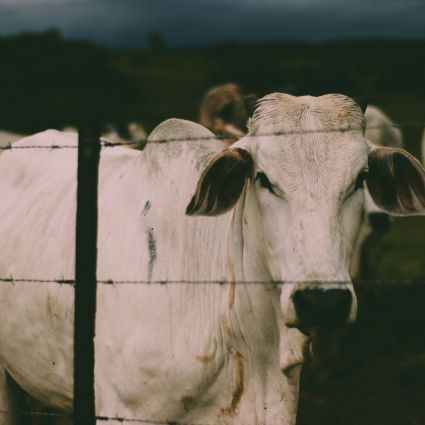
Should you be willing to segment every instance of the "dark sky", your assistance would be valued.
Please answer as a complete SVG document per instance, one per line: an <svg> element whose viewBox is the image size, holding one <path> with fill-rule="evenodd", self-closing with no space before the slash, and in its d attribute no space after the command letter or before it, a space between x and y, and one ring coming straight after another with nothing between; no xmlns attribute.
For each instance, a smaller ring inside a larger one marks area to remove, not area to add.
<svg viewBox="0 0 425 425"><path fill-rule="evenodd" d="M334 38L378 36L404 38L425 38L425 0L148 0L0 0L0 33L5 34L58 28L66 37L85 38L113 46L141 46L146 42L146 35L153 31L161 31L168 45L201 44L224 40L237 40L243 41L292 39L318 41Z"/></svg>

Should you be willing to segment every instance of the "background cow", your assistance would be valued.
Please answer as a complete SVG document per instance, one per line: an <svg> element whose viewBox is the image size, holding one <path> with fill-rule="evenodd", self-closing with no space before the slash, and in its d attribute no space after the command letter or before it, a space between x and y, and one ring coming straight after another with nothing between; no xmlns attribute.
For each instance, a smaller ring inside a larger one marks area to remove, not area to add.
<svg viewBox="0 0 425 425"><path fill-rule="evenodd" d="M123 125L115 125L111 124L106 127L102 133L102 137L107 140L114 143L126 144L131 143L137 146L145 143L147 136L146 130L144 128L140 123L136 122L131 122Z"/></svg>
<svg viewBox="0 0 425 425"><path fill-rule="evenodd" d="M242 137L246 132L246 124L248 119L248 115L243 103L244 94L241 87L232 83L229 83L210 88L201 101L199 116L199 122L220 138L226 147L230 145Z"/></svg>
<svg viewBox="0 0 425 425"><path fill-rule="evenodd" d="M154 144L158 139L210 137L212 133L197 124L174 119L161 124L152 134L144 151L118 147L102 150L99 197L98 278L103 281L146 281L152 284L99 284L96 337L96 391L97 415L193 423L291 425L295 424L300 370L309 344L309 329L319 327L332 328L355 320L356 302L348 271L364 200L364 181L378 206L391 214L410 215L425 212L425 172L408 152L391 148L371 148L363 136L364 116L354 101L342 95L329 95L316 98L272 94L253 105L248 135L224 152L219 142ZM45 283L19 282L19 278L53 279L73 277L74 259L76 149L32 150L6 151L0 158L0 168L5 176L0 182L0 212L3 219L0 229L0 276L14 276L17 281L0 285L0 360L5 371L29 394L46 404L65 411L72 410L73 287ZM76 136L50 131L19 141L19 146L76 144ZM5 379L0 392L1 411L14 409L13 389ZM188 284L155 285L166 280L193 282ZM4 417L4 424L16 423L14 416ZM286 136L269 136L274 132L285 132ZM228 282L224 284L210 284L205 281Z"/></svg>
<svg viewBox="0 0 425 425"><path fill-rule="evenodd" d="M24 137L23 135L17 133L1 130L0 131L0 147L5 147Z"/></svg>
<svg viewBox="0 0 425 425"><path fill-rule="evenodd" d="M365 191L365 205L364 216L354 251L350 270L353 277L357 277L365 279L369 276L371 267L371 256L370 247L378 247L381 237L390 229L390 217L375 204L368 191ZM369 105L365 111L366 125L365 138L376 146L381 147L386 147L403 148L403 137L400 129L396 128L391 120L382 110L375 106ZM375 257L379 255L379 251L374 249L373 254L375 263L378 259Z"/></svg>

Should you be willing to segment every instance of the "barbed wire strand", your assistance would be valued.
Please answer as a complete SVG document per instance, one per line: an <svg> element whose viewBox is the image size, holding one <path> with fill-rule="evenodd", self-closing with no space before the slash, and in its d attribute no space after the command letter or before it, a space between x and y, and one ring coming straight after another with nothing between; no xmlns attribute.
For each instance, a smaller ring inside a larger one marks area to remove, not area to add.
<svg viewBox="0 0 425 425"><path fill-rule="evenodd" d="M219 140L238 139L237 137L228 135L212 135L210 136L197 137L171 138L155 139L151 140L147 139L142 139L137 141L121 142L113 142L101 137L102 147L106 148L118 146L122 146L143 147L147 144L161 144L173 142L196 142L214 140ZM247 134L250 138L255 138L277 136L291 136L299 134L341 133L356 131L363 131L363 127L348 127L350 126L331 129L318 129L294 131L284 131L259 133L251 135ZM17 146L13 143L8 144L0 147L0 150L31 149L47 149L51 150L60 149L77 149L79 145L29 145ZM383 125L371 126L364 128L367 130L373 130L393 128L425 128L425 122L407 122L388 125Z"/></svg>
<svg viewBox="0 0 425 425"><path fill-rule="evenodd" d="M312 281L306 281L282 280L278 281L260 280L233 281L221 280L116 280L108 279L106 280L97 280L97 283L111 286L120 285L134 285L138 284L143 285L176 285L180 284L197 285L203 284L222 285L259 285L272 284L277 286L291 284L307 284L311 285ZM330 280L314 281L314 284L346 285L350 283L359 286L369 285L382 286L386 285L389 286L425 285L425 277L421 278L411 279L354 279L351 281L340 281ZM13 284L20 283L50 283L62 285L75 285L75 279L38 279L26 278L2 277L0 282Z"/></svg>
<svg viewBox="0 0 425 425"><path fill-rule="evenodd" d="M101 421L135 422L138 423L152 424L159 425L208 425L210 424L192 423L185 423L173 421L161 421L149 419L131 418L116 416L112 417L104 416L95 416L95 419ZM51 417L60 418L64 418L73 419L73 414L41 411L16 410L14 411L4 410L0 410L0 414L5 415L28 416Z"/></svg>
<svg viewBox="0 0 425 425"><path fill-rule="evenodd" d="M210 425L205 423L187 423L172 421L161 421L149 419L133 418L129 418L117 416L112 417L106 416L98 415L94 418L99 421L107 421L128 422L149 424L160 425ZM46 417L65 418L72 419L74 415L66 413L49 412L43 411L15 410L12 411L8 410L0 410L0 414L4 415L19 416L31 416Z"/></svg>
<svg viewBox="0 0 425 425"><path fill-rule="evenodd" d="M113 420L114 421L125 422L142 423L146 424L163 425L209 425L211 424L201 423L191 423L172 421L165 421L151 420L143 419L118 417L96 416L96 419L100 421L109 421Z"/></svg>
<svg viewBox="0 0 425 425"><path fill-rule="evenodd" d="M0 414L5 415L11 415L28 416L32 416L53 417L70 418L73 417L69 414L52 412L40 411L17 410L15 410L11 411L7 410L0 410Z"/></svg>

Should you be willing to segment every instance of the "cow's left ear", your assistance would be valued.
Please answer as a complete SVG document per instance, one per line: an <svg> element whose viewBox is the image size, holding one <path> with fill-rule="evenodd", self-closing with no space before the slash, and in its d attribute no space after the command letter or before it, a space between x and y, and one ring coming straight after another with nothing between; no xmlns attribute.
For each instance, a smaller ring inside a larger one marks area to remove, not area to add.
<svg viewBox="0 0 425 425"><path fill-rule="evenodd" d="M197 215L212 216L223 214L232 208L237 202L242 192L245 185L246 179L252 177L254 165L251 155L247 150L240 148L231 148L223 151L214 158L204 171L199 179L195 193L186 209L186 214L193 216Z"/></svg>
<svg viewBox="0 0 425 425"><path fill-rule="evenodd" d="M385 147L374 149L369 153L369 172L366 182L369 191L374 201L381 209L389 214L398 216L419 215L425 214L425 171L417 159L402 149Z"/></svg>

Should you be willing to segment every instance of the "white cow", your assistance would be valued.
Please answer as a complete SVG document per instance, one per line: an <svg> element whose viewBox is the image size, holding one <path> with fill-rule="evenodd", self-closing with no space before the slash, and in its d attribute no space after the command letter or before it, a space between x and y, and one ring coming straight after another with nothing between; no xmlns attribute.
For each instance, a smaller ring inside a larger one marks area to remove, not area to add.
<svg viewBox="0 0 425 425"><path fill-rule="evenodd" d="M403 137L400 129L395 127L392 121L382 110L375 106L369 105L365 111L366 125L365 138L376 146L381 147L386 147L403 148ZM367 192L365 206L366 214L370 216L372 214L384 214L374 202L369 194Z"/></svg>
<svg viewBox="0 0 425 425"><path fill-rule="evenodd" d="M364 216L354 251L350 271L351 277L359 277L366 278L369 273L369 268L368 261L370 256L368 250L368 240L380 238L383 233L387 232L390 227L390 219L387 214L378 207L375 203L367 190L365 192L365 203ZM382 110L375 106L369 105L365 111L366 125L365 138L374 145L378 147L386 147L403 148L403 137L399 128L396 128L391 120Z"/></svg>
<svg viewBox="0 0 425 425"><path fill-rule="evenodd" d="M356 302L348 272L350 259L363 208L365 178L376 203L390 214L406 215L423 213L425 206L425 172L414 158L402 150L385 148L371 150L363 137L364 116L355 102L342 95L292 97L276 93L259 100L249 124L249 134L226 151L217 141L153 143L157 140L214 136L198 124L180 120L168 120L156 128L143 152L122 147L101 150L99 196L98 279L120 281L143 280L152 284L98 284L96 343L96 403L97 415L142 420L231 425L294 425L296 417L299 375L309 343L308 331L313 327L334 327L356 319ZM77 156L76 149L6 151L0 158L0 217L0 276L14 276L15 282L0 284L0 361L3 368L23 389L46 405L70 412L72 407L74 289L70 286L47 283L19 282L18 278L49 279L73 278L74 270L75 203ZM19 146L77 143L75 135L49 131L19 141ZM8 379L1 380L0 411L15 409L13 391ZM2 425L16 424L14 415L3 415ZM156 284L168 280L193 283ZM269 133L285 131L288 135L273 136ZM340 128L355 127L353 131L333 131Z"/></svg>
<svg viewBox="0 0 425 425"><path fill-rule="evenodd" d="M141 145L143 146L146 142L147 134L143 126L138 122L130 122L122 126L118 126L111 124L105 127L102 132L102 138L104 141L121 144L134 144L134 147ZM74 133L78 133L78 129L73 126L67 126L63 128L64 132Z"/></svg>
<svg viewBox="0 0 425 425"><path fill-rule="evenodd" d="M377 146L383 146L401 148L403 147L403 138L400 129L395 127L391 119L379 108L369 104L365 113L367 126L365 134L366 138Z"/></svg>
<svg viewBox="0 0 425 425"><path fill-rule="evenodd" d="M242 88L235 84L229 83L211 88L205 95L200 105L200 123L209 129L218 136L228 136L222 143L227 147L244 136L245 123L248 117L244 109L244 96ZM353 255L350 271L351 277L367 277L368 270L367 260L369 256L368 251L368 239L378 237L389 229L390 224L388 215L381 210L373 201L367 190L366 190L364 215ZM365 138L378 147L382 146L403 148L403 141L401 131L395 127L389 117L376 106L369 105L365 112L366 124Z"/></svg>

